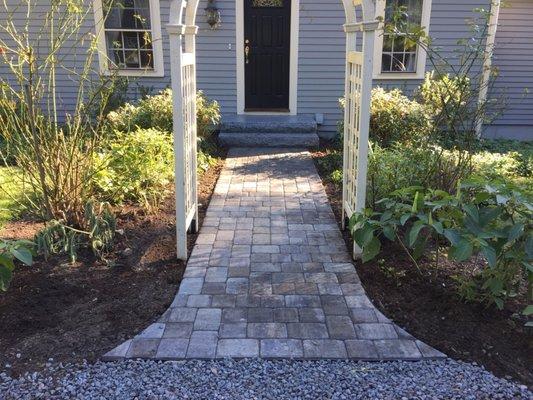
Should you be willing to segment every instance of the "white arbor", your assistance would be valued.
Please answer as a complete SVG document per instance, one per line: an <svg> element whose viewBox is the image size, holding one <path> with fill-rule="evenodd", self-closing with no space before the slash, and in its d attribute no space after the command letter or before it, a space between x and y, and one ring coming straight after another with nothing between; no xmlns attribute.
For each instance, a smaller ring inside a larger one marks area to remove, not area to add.
<svg viewBox="0 0 533 400"><path fill-rule="evenodd" d="M173 126L175 161L177 257L183 260L187 259L187 230L198 230L198 216L196 158L197 145L196 130L196 69L195 38L198 31L195 21L199 0L171 0L170 19L167 29L170 39L171 84L173 92ZM345 87L343 201L343 216L348 218L355 212L361 211L365 207L369 123L372 80L374 39L378 23L375 18L375 0L342 0L347 18L344 27L346 34L346 64ZM362 42L361 51L357 51L358 33L362 33ZM362 15L362 22L357 22L357 15Z"/></svg>

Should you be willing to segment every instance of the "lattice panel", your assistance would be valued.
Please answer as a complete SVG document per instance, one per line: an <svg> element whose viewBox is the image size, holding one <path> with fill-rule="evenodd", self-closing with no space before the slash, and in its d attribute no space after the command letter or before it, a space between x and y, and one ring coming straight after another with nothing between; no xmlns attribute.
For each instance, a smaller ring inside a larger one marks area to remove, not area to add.
<svg viewBox="0 0 533 400"><path fill-rule="evenodd" d="M357 177L357 168L359 147L361 99L362 90L363 54L360 52L349 52L347 59L347 69L348 73L347 77L345 111L345 127L344 132L346 145L345 149L346 153L344 169L344 178L345 186L344 190L345 196L345 209L348 217L356 211Z"/></svg>
<svg viewBox="0 0 533 400"><path fill-rule="evenodd" d="M196 198L195 193L195 171L196 167L195 163L196 143L196 117L195 68L195 64L189 64L182 67L183 75L182 87L183 105L184 128L185 160L185 205L186 215L189 215L195 207Z"/></svg>

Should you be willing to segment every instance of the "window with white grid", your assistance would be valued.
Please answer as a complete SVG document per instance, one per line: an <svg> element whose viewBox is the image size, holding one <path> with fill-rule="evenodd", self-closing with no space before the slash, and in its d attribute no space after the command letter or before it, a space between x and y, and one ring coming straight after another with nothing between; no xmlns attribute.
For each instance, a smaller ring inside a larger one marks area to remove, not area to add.
<svg viewBox="0 0 533 400"><path fill-rule="evenodd" d="M159 4L158 0L94 0L95 8L96 26L99 39L100 63L103 72L118 72L122 75L145 73L161 73L163 68L162 63L162 52L160 26Z"/></svg>

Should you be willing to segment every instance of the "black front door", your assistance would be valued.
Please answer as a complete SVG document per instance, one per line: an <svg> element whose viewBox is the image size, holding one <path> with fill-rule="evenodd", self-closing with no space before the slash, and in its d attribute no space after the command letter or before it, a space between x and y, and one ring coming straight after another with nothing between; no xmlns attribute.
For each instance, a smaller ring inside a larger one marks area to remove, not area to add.
<svg viewBox="0 0 533 400"><path fill-rule="evenodd" d="M290 20L291 0L244 0L244 25L245 41L244 45L245 57L245 110L250 111L288 111L289 105L289 79L290 57Z"/></svg>

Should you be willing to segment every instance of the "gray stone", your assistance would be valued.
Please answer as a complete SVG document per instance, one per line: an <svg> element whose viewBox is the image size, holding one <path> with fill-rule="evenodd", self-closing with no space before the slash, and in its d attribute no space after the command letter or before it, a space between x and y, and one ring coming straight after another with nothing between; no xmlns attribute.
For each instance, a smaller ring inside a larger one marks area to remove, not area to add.
<svg viewBox="0 0 533 400"><path fill-rule="evenodd" d="M126 354L126 358L154 358L156 354L160 339L133 339Z"/></svg>
<svg viewBox="0 0 533 400"><path fill-rule="evenodd" d="M314 339L327 338L329 337L327 329L325 324L319 323L287 323L288 336L291 338L306 339Z"/></svg>
<svg viewBox="0 0 533 400"><path fill-rule="evenodd" d="M221 317L221 309L209 308L204 308L198 310L196 318L194 324L194 330L218 330L220 325Z"/></svg>
<svg viewBox="0 0 533 400"><path fill-rule="evenodd" d="M220 339L218 343L217 354L218 357L232 357L236 358L257 357L259 356L259 344L258 340L250 339Z"/></svg>
<svg viewBox="0 0 533 400"><path fill-rule="evenodd" d="M328 358L347 358L347 354L344 342L340 340L333 340L328 339L324 340L303 340L304 352L304 356L307 358L317 359Z"/></svg>
<svg viewBox="0 0 533 400"><path fill-rule="evenodd" d="M186 357L189 358L213 358L215 357L218 339L218 332L210 331L195 331L192 335L189 344Z"/></svg>
<svg viewBox="0 0 533 400"><path fill-rule="evenodd" d="M346 340L345 343L349 358L357 359L362 360L375 360L379 359L379 355L373 341L369 340Z"/></svg>
<svg viewBox="0 0 533 400"><path fill-rule="evenodd" d="M293 339L262 339L260 345L261 346L260 353L261 357L266 358L299 358L303 357L303 345L301 340Z"/></svg>
<svg viewBox="0 0 533 400"><path fill-rule="evenodd" d="M353 325L351 318L347 316L332 316L328 315L326 318L326 322L328 329L330 337L334 339L356 339L357 337Z"/></svg>
<svg viewBox="0 0 533 400"><path fill-rule="evenodd" d="M281 322L285 323L290 322L297 322L299 321L298 314L298 309L294 308L278 308L273 310L274 316L274 321L277 322Z"/></svg>
<svg viewBox="0 0 533 400"><path fill-rule="evenodd" d="M320 308L300 308L299 310L298 308L299 316L299 321L301 322L324 323L325 321L325 316L324 311Z"/></svg>
<svg viewBox="0 0 533 400"><path fill-rule="evenodd" d="M287 329L284 323L249 323L247 329L247 336L253 338L287 338Z"/></svg>
<svg viewBox="0 0 533 400"><path fill-rule="evenodd" d="M162 339L158 347L157 352L155 357L158 359L167 360L172 360L185 358L189 342L189 339Z"/></svg>
<svg viewBox="0 0 533 400"><path fill-rule="evenodd" d="M178 307L173 309L172 307L170 315L167 322L194 322L196 316L197 310L196 308L186 307Z"/></svg>
<svg viewBox="0 0 533 400"><path fill-rule="evenodd" d="M422 356L414 340L393 339L395 340L375 340L374 343L376 347L378 353L382 359L420 359Z"/></svg>
<svg viewBox="0 0 533 400"><path fill-rule="evenodd" d="M361 324L356 324L354 325L357 336L360 339L368 339L372 340L381 339L397 339L398 336L392 324L374 323L365 323Z"/></svg>
<svg viewBox="0 0 533 400"><path fill-rule="evenodd" d="M245 338L247 331L247 326L246 322L239 322L237 323L223 323L220 325L219 336L221 338Z"/></svg>
<svg viewBox="0 0 533 400"><path fill-rule="evenodd" d="M189 339L191 335L193 327L193 323L186 322L188 323L167 323L164 332L163 337L168 339L170 338Z"/></svg>
<svg viewBox="0 0 533 400"><path fill-rule="evenodd" d="M287 307L294 307L301 308L306 307L317 308L321 307L320 298L319 296L309 295L286 295L285 298L285 303Z"/></svg>

